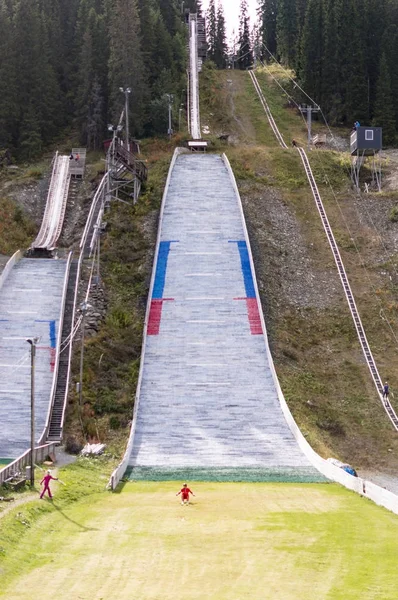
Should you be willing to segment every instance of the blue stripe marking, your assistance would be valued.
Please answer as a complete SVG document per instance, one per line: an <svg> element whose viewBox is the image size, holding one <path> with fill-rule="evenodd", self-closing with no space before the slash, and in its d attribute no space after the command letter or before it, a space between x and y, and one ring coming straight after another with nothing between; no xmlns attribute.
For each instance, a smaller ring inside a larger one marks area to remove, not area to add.
<svg viewBox="0 0 398 600"><path fill-rule="evenodd" d="M36 319L35 322L42 323L49 323L49 329L50 347L52 348L56 348L56 321L54 320L49 320L45 319L41 320L42 319Z"/></svg>
<svg viewBox="0 0 398 600"><path fill-rule="evenodd" d="M242 271L246 293L246 298L256 298L254 283L251 267L247 245L246 241L231 241L228 243L236 243L239 251L241 262Z"/></svg>
<svg viewBox="0 0 398 600"><path fill-rule="evenodd" d="M170 247L172 242L160 242L154 285L152 299L162 299L164 291L166 275L168 259L170 251Z"/></svg>
<svg viewBox="0 0 398 600"><path fill-rule="evenodd" d="M49 322L50 330L50 344L51 348L55 348L56 346L56 329L55 320L53 320Z"/></svg>

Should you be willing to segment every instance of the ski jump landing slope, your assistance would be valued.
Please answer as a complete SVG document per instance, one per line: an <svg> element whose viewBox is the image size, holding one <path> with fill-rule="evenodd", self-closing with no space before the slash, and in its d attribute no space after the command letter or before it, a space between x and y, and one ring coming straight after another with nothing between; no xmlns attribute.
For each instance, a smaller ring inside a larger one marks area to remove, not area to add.
<svg viewBox="0 0 398 600"><path fill-rule="evenodd" d="M0 291L0 458L16 458L30 447L30 404L31 380L30 347L25 339L39 337L36 349L35 378L35 388L36 440L41 436L44 427L49 406L52 385L62 297L67 261L48 259L22 259L14 265Z"/></svg>
<svg viewBox="0 0 398 600"><path fill-rule="evenodd" d="M279 403L268 360L242 212L232 178L222 156L181 154L175 162L165 202L151 295L141 384L137 401L132 450L129 462L130 478L166 479L187 477L224 480L259 480L318 481L323 479L300 450L285 420Z"/></svg>

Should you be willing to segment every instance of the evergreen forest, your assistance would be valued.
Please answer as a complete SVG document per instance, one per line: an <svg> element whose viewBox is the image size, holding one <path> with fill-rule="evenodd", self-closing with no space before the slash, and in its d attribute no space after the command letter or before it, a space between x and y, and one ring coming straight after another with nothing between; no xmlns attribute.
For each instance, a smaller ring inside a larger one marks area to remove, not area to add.
<svg viewBox="0 0 398 600"><path fill-rule="evenodd" d="M262 60L271 61L273 56L296 72L299 83L305 90L322 108L332 125L352 125L355 120L368 124L383 126L383 139L386 144L394 143L398 127L398 0L259 0L259 15L261 23L260 47Z"/></svg>
<svg viewBox="0 0 398 600"><path fill-rule="evenodd" d="M0 0L0 148L8 148L17 158L28 159L40 154L46 144L71 126L80 132L80 143L92 149L98 149L107 133L107 124L117 124L124 102L124 95L119 88L127 86L131 88L130 105L130 126L132 134L138 136L167 132L168 94L174 94L174 102L180 104L185 97L186 81L186 28L181 14L182 2L178 0ZM198 0L187 0L184 7L194 10L201 9Z"/></svg>
<svg viewBox="0 0 398 600"><path fill-rule="evenodd" d="M81 145L98 150L107 134L107 124L117 124L125 97L120 88L130 87L130 130L134 136L164 135L167 131L168 93L173 95L176 113L186 98L187 32L183 16L183 8L204 15L200 0L31 0L0 0L0 149L8 148L17 159L28 159L39 155L48 144L69 127L79 132ZM258 23L249 23L247 0L241 0L239 32L232 47L228 48L226 36L226 18L221 0L210 0L206 13L207 25L208 57L218 68L235 67L247 70L257 59L268 63L277 60L294 71L300 85L322 108L332 125L352 125L354 121L382 126L385 144L394 143L398 129L398 0L258 0ZM307 101L296 89L294 95L297 100Z"/></svg>

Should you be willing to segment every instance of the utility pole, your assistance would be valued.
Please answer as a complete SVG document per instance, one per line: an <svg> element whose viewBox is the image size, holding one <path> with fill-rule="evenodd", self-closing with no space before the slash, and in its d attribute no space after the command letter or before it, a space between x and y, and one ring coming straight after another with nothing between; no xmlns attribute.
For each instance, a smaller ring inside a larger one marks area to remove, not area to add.
<svg viewBox="0 0 398 600"><path fill-rule="evenodd" d="M171 94L167 94L167 95L169 106L168 105L169 111L169 122L168 133L170 140L171 138L173 133L172 126L172 105L174 100L174 96Z"/></svg>
<svg viewBox="0 0 398 600"><path fill-rule="evenodd" d="M300 105L300 112L303 114L307 114L307 120L308 142L308 147L309 149L311 144L312 138L312 114L320 111L320 106Z"/></svg>
<svg viewBox="0 0 398 600"><path fill-rule="evenodd" d="M129 96L131 93L131 88L129 87L119 87L120 91L125 94L125 121L126 125L125 129L126 135L126 148L128 152L130 149L129 128Z"/></svg>
<svg viewBox="0 0 398 600"><path fill-rule="evenodd" d="M85 317L87 312L88 306L87 302L82 302L80 306L80 310L82 315L82 326L81 324L82 330L81 346L80 365L80 372L79 395L79 410L81 411L82 402L83 380L83 372L84 350L85 326Z"/></svg>
<svg viewBox="0 0 398 600"><path fill-rule="evenodd" d="M232 33L233 39L233 48L232 65L232 70L236 69L235 68L235 64L236 48L236 43L235 28Z"/></svg>
<svg viewBox="0 0 398 600"><path fill-rule="evenodd" d="M34 485L34 477L35 455L35 365L36 345L39 339L35 337L25 340L30 344L31 360L31 423L30 464L30 483L32 489Z"/></svg>

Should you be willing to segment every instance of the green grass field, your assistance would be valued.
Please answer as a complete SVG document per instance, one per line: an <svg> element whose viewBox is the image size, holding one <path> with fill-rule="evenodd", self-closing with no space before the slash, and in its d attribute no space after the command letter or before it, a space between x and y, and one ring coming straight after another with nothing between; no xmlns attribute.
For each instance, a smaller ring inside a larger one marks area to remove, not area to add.
<svg viewBox="0 0 398 600"><path fill-rule="evenodd" d="M170 600L183 594L195 600L274 600L395 599L398 582L396 559L398 552L398 517L335 485L255 484L202 483L190 484L196 495L191 506L181 506L175 496L179 483L131 483L125 484L120 493L94 494L68 507L63 505L61 487L52 507L35 500L43 516L31 522L20 507L11 518L27 522L21 541L6 550L0 547L1 597L10 600L40 600L45 585L56 600Z"/></svg>

